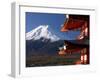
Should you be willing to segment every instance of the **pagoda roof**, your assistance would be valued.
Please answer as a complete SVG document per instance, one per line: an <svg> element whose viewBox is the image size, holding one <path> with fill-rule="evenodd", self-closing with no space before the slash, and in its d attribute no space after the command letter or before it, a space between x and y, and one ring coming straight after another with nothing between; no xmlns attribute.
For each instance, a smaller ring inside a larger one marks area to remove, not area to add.
<svg viewBox="0 0 100 80"><path fill-rule="evenodd" d="M85 22L87 22L89 26L89 16L85 15L86 16L82 15L69 15L69 18L65 20L63 27L61 29L62 33L63 32L71 30L74 30L80 28L84 25Z"/></svg>

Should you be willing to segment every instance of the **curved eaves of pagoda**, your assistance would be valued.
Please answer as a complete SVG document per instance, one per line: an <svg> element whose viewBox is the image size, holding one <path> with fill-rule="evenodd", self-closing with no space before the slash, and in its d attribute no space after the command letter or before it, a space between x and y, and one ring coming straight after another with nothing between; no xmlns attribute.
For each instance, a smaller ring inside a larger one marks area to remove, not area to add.
<svg viewBox="0 0 100 80"><path fill-rule="evenodd" d="M80 29L84 26L82 25L86 25L84 24L87 23L87 27L89 28L89 15L69 15L68 19L67 17L62 28L61 29L62 32L65 32L71 30L75 30Z"/></svg>

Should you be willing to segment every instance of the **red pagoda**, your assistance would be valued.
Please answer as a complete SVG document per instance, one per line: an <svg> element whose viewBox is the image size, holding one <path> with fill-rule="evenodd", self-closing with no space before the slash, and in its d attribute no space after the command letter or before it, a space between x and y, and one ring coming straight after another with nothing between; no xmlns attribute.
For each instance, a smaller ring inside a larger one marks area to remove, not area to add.
<svg viewBox="0 0 100 80"><path fill-rule="evenodd" d="M80 52L81 56L80 57L80 61L78 61L74 64L89 64L89 16L87 15L66 15L66 19L63 26L62 25L61 32L65 32L73 30L73 31L76 30L80 30L80 35L77 36L75 42L70 42L72 41L66 40L64 42L64 49L59 51L59 55L67 55L68 53L73 54L74 52L78 53L76 52Z"/></svg>

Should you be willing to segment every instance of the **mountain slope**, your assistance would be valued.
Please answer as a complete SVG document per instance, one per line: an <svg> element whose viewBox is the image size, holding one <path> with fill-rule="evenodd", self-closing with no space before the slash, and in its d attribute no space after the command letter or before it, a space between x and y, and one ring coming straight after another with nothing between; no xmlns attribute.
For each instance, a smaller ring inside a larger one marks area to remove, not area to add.
<svg viewBox="0 0 100 80"><path fill-rule="evenodd" d="M34 40L36 41L28 40L26 42L26 54L27 56L36 55L56 55L58 53L59 47L63 46L63 42L65 42L63 40L59 40L54 42L49 42L51 41L44 42L40 40Z"/></svg>

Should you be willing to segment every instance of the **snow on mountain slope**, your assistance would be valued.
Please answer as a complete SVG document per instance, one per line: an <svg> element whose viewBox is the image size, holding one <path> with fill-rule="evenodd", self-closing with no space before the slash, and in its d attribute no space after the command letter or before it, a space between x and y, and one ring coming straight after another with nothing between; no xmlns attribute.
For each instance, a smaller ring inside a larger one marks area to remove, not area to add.
<svg viewBox="0 0 100 80"><path fill-rule="evenodd" d="M39 26L36 28L27 33L26 34L26 40L38 40L42 38L45 40L46 39L48 39L52 42L59 40L61 38L58 37L54 34L53 34L48 30L49 26L47 25L43 25Z"/></svg>

